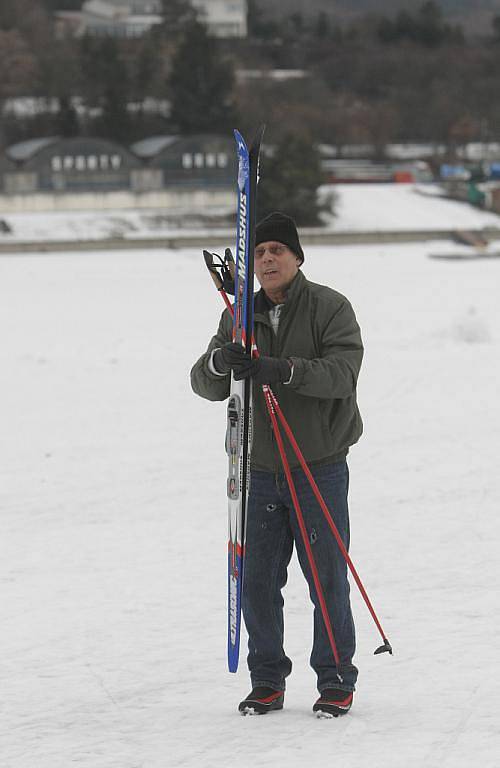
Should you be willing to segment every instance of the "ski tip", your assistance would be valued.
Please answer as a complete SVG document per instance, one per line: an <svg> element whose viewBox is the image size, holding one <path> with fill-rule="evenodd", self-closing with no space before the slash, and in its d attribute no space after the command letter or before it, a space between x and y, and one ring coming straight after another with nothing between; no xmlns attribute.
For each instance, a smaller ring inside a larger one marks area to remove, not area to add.
<svg viewBox="0 0 500 768"><path fill-rule="evenodd" d="M244 138L240 132L236 129L233 130L234 137L238 146L238 147L242 147L246 148L246 142Z"/></svg>
<svg viewBox="0 0 500 768"><path fill-rule="evenodd" d="M209 267L213 266L213 254L210 252L204 249L203 254L207 267Z"/></svg>
<svg viewBox="0 0 500 768"><path fill-rule="evenodd" d="M383 638L385 642L374 651L374 655L377 655L382 653L387 652L391 655L393 655L393 651L392 647L387 638Z"/></svg>
<svg viewBox="0 0 500 768"><path fill-rule="evenodd" d="M252 145L259 144L261 143L266 128L266 124L262 123L257 130L254 139L252 143Z"/></svg>
<svg viewBox="0 0 500 768"><path fill-rule="evenodd" d="M252 142L251 147L259 146L262 140L265 130L266 126L264 123L260 125L255 134ZM247 147L247 144L243 136L239 130L233 128L233 133L236 141L239 146Z"/></svg>

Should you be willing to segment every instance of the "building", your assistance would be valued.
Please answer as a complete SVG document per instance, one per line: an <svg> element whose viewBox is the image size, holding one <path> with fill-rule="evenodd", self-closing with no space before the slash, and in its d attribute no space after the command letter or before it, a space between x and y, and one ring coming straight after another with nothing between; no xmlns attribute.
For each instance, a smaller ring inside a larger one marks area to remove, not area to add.
<svg viewBox="0 0 500 768"><path fill-rule="evenodd" d="M131 14L144 15L156 14L161 15L162 11L162 0L106 0L107 4L113 6L127 6Z"/></svg>
<svg viewBox="0 0 500 768"><path fill-rule="evenodd" d="M79 137L66 139L57 137L47 137L23 142L9 147L5 153L12 166L4 175L4 191L8 194L24 194L36 192L64 193L69 192L106 192L120 190L141 190L145 187L151 188L154 183L149 170L144 168L140 160L126 148L120 145L103 139Z"/></svg>
<svg viewBox="0 0 500 768"><path fill-rule="evenodd" d="M185 194L195 191L234 191L237 172L235 143L230 137L204 134L185 137L177 136L153 136L136 143L129 149L114 142L98 138L79 137L71 138L47 137L26 141L10 146L0 158L0 192L5 195L27 195L37 193L50 193L54 195L73 193L99 193L123 191L134 193L147 193L170 189Z"/></svg>
<svg viewBox="0 0 500 768"><path fill-rule="evenodd" d="M81 11L55 11L56 34L61 38L71 36L80 37L86 34L94 36L108 36L120 38L132 38L142 36L156 25L163 23L161 0L87 0L83 5ZM206 26L209 34L217 37L230 38L241 38L247 36L247 0L190 0L198 17Z"/></svg>
<svg viewBox="0 0 500 768"><path fill-rule="evenodd" d="M203 134L184 137L178 136L155 136L136 143L131 148L132 152L141 159L147 169L161 171L163 187L203 188L221 188L234 189L237 170L235 143L230 137Z"/></svg>
<svg viewBox="0 0 500 768"><path fill-rule="evenodd" d="M119 3L112 0L89 0L83 4L81 11L77 12L56 11L55 15L57 36L61 38L69 36L80 37L86 34L98 37L135 38L142 36L155 26L162 23L162 16L157 12L159 4L151 0L143 2L136 0L125 0Z"/></svg>
<svg viewBox="0 0 500 768"><path fill-rule="evenodd" d="M245 38L247 35L247 0L191 0L191 4L196 10L199 18L206 26L209 34L216 37L229 38Z"/></svg>

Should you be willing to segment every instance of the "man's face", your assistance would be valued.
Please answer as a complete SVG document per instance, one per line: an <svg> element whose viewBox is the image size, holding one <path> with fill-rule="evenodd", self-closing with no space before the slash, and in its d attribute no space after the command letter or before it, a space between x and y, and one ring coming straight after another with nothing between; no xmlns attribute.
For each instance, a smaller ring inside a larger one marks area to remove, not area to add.
<svg viewBox="0 0 500 768"><path fill-rule="evenodd" d="M254 269L259 282L264 291L270 295L281 293L290 284L297 273L300 265L300 258L285 245L276 241L268 241L259 244L255 250Z"/></svg>

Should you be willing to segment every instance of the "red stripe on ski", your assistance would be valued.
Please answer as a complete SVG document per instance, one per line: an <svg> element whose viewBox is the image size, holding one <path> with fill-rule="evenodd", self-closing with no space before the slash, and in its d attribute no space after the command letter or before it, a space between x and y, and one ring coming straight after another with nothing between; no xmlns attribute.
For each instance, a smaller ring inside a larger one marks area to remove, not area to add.
<svg viewBox="0 0 500 768"><path fill-rule="evenodd" d="M237 543L236 548L236 553L238 557L241 557L244 553L244 549L242 548L240 543ZM233 544L229 539L228 544L228 551L232 554L234 550L234 546Z"/></svg>

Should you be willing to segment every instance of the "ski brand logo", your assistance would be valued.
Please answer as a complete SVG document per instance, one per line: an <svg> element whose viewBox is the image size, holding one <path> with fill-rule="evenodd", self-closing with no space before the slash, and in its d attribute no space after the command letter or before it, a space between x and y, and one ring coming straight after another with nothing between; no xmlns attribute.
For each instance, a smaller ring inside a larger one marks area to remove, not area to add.
<svg viewBox="0 0 500 768"><path fill-rule="evenodd" d="M246 261L247 239L247 197L245 193L242 193L240 199L239 218L238 262L238 281L240 285L246 278Z"/></svg>
<svg viewBox="0 0 500 768"><path fill-rule="evenodd" d="M238 616L237 607L238 603L237 596L237 578L233 575L231 575L229 585L229 625L231 642L233 646L236 644L237 636L237 630Z"/></svg>

